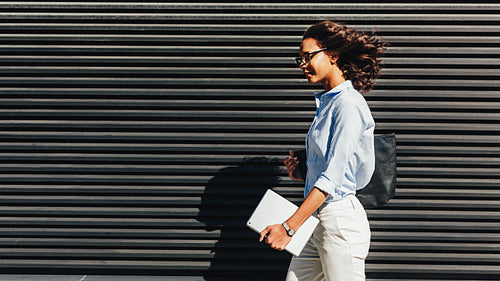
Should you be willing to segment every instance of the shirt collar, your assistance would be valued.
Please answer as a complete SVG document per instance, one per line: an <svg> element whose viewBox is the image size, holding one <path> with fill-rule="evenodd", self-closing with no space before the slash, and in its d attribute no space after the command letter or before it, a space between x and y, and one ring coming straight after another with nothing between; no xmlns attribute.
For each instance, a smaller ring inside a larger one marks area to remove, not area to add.
<svg viewBox="0 0 500 281"><path fill-rule="evenodd" d="M315 97L318 104L322 96L334 96L340 93L347 88L352 88L352 82L349 80L347 80L338 85L334 88L327 92L325 91L314 92Z"/></svg>

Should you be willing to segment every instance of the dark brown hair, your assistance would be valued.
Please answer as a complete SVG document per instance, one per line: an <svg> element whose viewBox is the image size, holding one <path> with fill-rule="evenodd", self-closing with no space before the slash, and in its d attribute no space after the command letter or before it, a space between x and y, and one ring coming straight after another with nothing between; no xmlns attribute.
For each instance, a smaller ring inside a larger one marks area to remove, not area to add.
<svg viewBox="0 0 500 281"><path fill-rule="evenodd" d="M385 42L373 32L369 32L359 31L354 28L349 28L342 24L330 21L324 21L313 25L306 30L303 36L303 40L309 38L316 39L322 48L326 48L330 51L332 51L338 55L337 65L342 71L345 79L352 81L354 88L361 92L366 93L370 91L376 84L374 80L380 76L382 68L381 66L382 56L385 50L389 44Z"/></svg>

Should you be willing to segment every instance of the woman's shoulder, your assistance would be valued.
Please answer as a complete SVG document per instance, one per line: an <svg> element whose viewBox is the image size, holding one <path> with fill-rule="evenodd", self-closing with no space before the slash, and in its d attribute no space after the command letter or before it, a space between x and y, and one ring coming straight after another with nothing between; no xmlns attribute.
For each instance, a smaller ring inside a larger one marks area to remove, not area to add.
<svg viewBox="0 0 500 281"><path fill-rule="evenodd" d="M353 116L353 114L359 115L363 120L367 120L367 122L371 122L372 118L371 111L366 101L362 95L357 91L353 89L352 91L347 91L338 97L332 107L332 118L342 118L339 116Z"/></svg>
<svg viewBox="0 0 500 281"><path fill-rule="evenodd" d="M355 107L364 107L368 104L363 96L363 95L353 88L348 88L344 90L342 94L338 95L337 99L335 101L335 106L337 106L341 108L350 107L348 108Z"/></svg>

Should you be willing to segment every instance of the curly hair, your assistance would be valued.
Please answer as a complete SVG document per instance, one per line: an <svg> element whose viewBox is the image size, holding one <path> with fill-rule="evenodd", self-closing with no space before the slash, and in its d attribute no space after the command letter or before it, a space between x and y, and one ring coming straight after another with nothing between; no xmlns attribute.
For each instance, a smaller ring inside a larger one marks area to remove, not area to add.
<svg viewBox="0 0 500 281"><path fill-rule="evenodd" d="M360 31L354 28L349 28L342 24L330 21L324 21L313 25L306 30L302 39L312 38L317 40L321 47L338 54L337 65L343 73L345 79L351 80L355 89L363 93L369 92L375 85L375 79L380 77L382 68L381 63L383 54L389 44L385 42L373 32L369 32Z"/></svg>

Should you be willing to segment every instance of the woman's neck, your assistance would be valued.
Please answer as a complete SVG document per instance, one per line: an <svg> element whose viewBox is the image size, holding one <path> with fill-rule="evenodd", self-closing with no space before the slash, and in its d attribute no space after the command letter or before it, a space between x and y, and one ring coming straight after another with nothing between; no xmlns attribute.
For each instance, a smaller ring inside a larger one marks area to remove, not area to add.
<svg viewBox="0 0 500 281"><path fill-rule="evenodd" d="M333 89L337 86L341 84L347 80L342 76L339 77L336 77L336 79L327 80L323 81L323 86L325 90L325 92L327 92Z"/></svg>
<svg viewBox="0 0 500 281"><path fill-rule="evenodd" d="M342 71L338 68L337 64L332 64L332 69L330 73L327 78L322 81L321 81L323 86L325 90L325 92L327 92L333 89L337 86L346 81L346 80Z"/></svg>

